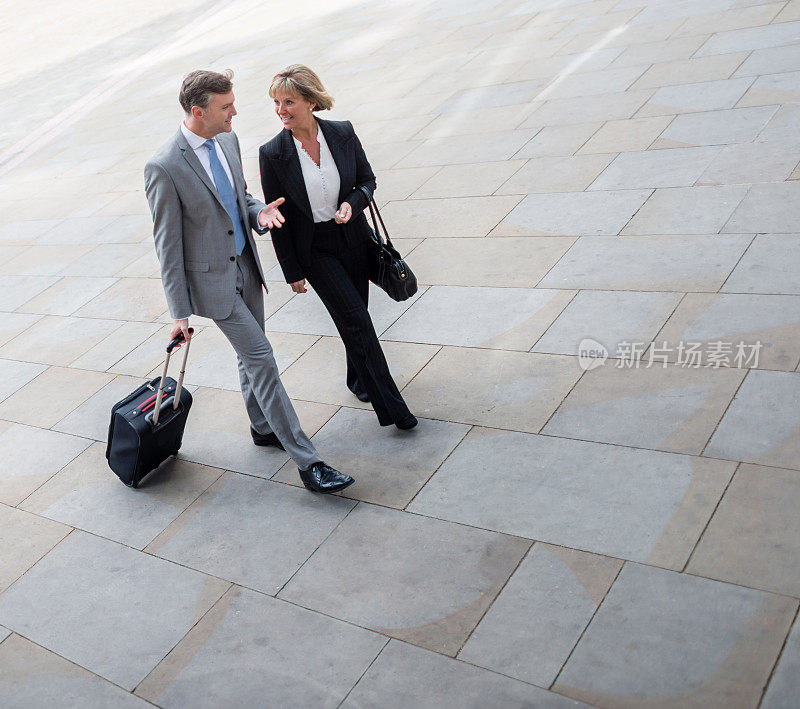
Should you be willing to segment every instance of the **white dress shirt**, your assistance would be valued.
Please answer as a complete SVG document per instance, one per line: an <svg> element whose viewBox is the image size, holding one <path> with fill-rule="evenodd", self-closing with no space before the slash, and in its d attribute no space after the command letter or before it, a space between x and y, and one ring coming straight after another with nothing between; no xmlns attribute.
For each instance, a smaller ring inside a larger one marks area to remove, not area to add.
<svg viewBox="0 0 800 709"><path fill-rule="evenodd" d="M317 134L317 139L320 145L320 163L318 167L309 154L304 150L300 141L293 137L299 157L303 176L312 212L313 222L318 223L333 219L338 207L338 198L340 187L340 177L335 163L322 131L318 125Z"/></svg>
<svg viewBox="0 0 800 709"><path fill-rule="evenodd" d="M204 144L207 139L196 134L186 127L184 123L181 123L181 130L189 145L193 149L201 164L209 176L213 184L215 184L211 168L208 149ZM224 153L215 138L213 141L215 146L217 156L232 186L235 191L235 183L232 176L231 170Z"/></svg>

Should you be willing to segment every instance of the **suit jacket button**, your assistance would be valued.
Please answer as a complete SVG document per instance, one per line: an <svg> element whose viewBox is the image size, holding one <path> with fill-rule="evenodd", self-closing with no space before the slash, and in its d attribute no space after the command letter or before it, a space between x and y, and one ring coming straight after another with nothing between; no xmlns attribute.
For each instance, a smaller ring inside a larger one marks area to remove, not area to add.
<svg viewBox="0 0 800 709"><path fill-rule="evenodd" d="M235 257L233 256L231 256L230 259L230 261L235 261Z"/></svg>
<svg viewBox="0 0 800 709"><path fill-rule="evenodd" d="M232 230L228 230L228 235L233 235L234 233L234 231Z"/></svg>

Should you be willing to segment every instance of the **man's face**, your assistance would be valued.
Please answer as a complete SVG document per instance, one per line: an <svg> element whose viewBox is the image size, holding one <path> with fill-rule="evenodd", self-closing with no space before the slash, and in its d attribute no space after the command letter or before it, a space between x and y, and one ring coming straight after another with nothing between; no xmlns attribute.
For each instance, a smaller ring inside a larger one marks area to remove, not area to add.
<svg viewBox="0 0 800 709"><path fill-rule="evenodd" d="M205 129L208 134L215 135L222 132L230 132L232 129L232 119L237 113L234 104L235 97L232 90L226 94L212 94L210 102L207 108L201 109L202 113L201 120Z"/></svg>

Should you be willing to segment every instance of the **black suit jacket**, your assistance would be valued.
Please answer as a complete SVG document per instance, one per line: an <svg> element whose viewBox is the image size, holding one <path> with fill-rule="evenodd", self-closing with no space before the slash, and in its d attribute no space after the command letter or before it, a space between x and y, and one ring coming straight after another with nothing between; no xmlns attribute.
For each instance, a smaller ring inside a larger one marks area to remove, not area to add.
<svg viewBox="0 0 800 709"><path fill-rule="evenodd" d="M314 223L297 150L289 130L284 128L279 134L260 147L259 154L261 180L265 201L269 203L282 196L287 200L280 208L286 220L281 228L270 230L273 244L287 284L306 278L303 264L309 263L314 230ZM317 119L338 170L340 178L340 191L337 206L346 200L354 210L351 219L343 228L348 245L355 246L359 240L370 238L370 228L363 212L369 202L359 187L364 186L373 194L377 181L350 121L333 121Z"/></svg>

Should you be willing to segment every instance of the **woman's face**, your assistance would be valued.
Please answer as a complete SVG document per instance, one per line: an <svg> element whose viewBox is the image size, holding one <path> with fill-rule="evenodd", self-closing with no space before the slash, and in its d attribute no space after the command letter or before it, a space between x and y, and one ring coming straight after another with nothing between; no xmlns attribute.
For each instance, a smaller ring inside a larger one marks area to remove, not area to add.
<svg viewBox="0 0 800 709"><path fill-rule="evenodd" d="M309 124L312 119L312 110L314 105L301 96L283 93L277 93L273 99L276 113L279 118L285 127L291 130L298 127L303 127Z"/></svg>

